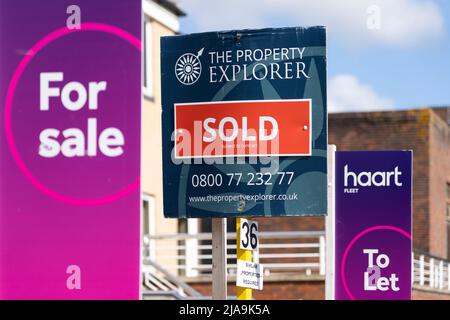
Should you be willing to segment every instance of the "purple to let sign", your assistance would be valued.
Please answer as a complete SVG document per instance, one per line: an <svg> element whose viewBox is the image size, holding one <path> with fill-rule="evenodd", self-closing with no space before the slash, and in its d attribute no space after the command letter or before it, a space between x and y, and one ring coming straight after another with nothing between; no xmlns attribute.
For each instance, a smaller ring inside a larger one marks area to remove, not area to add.
<svg viewBox="0 0 450 320"><path fill-rule="evenodd" d="M412 250L411 227L412 175L412 151L345 151L336 153L336 239L335 298L339 300L380 300L384 299L405 300L411 299L411 256Z"/></svg>

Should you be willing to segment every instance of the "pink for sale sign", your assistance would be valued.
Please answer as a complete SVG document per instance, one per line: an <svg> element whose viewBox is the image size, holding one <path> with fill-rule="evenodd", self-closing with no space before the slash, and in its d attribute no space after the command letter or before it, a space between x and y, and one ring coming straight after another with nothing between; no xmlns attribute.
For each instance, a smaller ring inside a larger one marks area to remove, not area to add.
<svg viewBox="0 0 450 320"><path fill-rule="evenodd" d="M140 116L141 94L141 1L76 0L16 1L0 0L0 153L0 299L139 299L140 211Z"/></svg>

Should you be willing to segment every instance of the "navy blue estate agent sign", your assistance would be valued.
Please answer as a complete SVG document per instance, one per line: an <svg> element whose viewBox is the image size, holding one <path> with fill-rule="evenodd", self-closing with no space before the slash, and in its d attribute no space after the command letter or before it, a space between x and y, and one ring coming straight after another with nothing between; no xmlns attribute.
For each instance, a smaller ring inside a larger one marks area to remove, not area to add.
<svg viewBox="0 0 450 320"><path fill-rule="evenodd" d="M163 160L164 180L164 215L170 218L255 216L290 216L325 215L327 210L327 118L326 95L326 31L324 27L312 27L213 32L165 37L161 39Z"/></svg>

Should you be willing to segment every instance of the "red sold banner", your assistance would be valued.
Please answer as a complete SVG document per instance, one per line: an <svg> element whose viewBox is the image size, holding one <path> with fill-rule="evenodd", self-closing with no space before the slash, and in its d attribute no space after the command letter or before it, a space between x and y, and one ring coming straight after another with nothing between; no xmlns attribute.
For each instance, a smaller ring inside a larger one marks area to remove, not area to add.
<svg viewBox="0 0 450 320"><path fill-rule="evenodd" d="M209 102L205 103L183 103L175 104L175 159L238 156L311 156L311 99L297 99L295 100L266 100Z"/></svg>

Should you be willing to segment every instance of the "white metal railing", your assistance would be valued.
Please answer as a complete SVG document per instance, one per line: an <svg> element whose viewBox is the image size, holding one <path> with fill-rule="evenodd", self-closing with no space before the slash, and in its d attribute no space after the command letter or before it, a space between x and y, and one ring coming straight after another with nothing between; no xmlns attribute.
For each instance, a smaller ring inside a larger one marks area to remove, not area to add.
<svg viewBox="0 0 450 320"><path fill-rule="evenodd" d="M259 238L260 244L258 258L260 263L264 264L265 275L283 274L324 275L325 271L325 234L321 231L296 231L294 232L259 232ZM156 261L169 271L181 276L193 277L210 275L212 268L212 242L210 233L201 233L197 234L174 234L170 235L146 236L144 243L155 245ZM228 244L227 251L228 262L227 269L229 275L234 275L236 271L236 233L227 233L227 240ZM147 252L152 250L143 250Z"/></svg>
<svg viewBox="0 0 450 320"><path fill-rule="evenodd" d="M424 253L414 252L413 255L413 283L421 287L425 287L430 289L446 291L450 293L450 262L432 256Z"/></svg>
<svg viewBox="0 0 450 320"><path fill-rule="evenodd" d="M200 293L180 279L166 270L151 259L149 258L144 258L142 267L143 277L142 276L144 290L142 291L144 299L172 298L175 299L187 299L191 298L196 299L203 297Z"/></svg>
<svg viewBox="0 0 450 320"><path fill-rule="evenodd" d="M289 231L287 232L259 232L259 262L263 264L266 276L281 275L325 276L325 231ZM148 247L143 252L152 252L148 248L153 243L156 261L167 270L178 276L195 279L196 277L211 275L212 265L212 246L210 233L200 233L196 234L178 234L150 236L146 235L144 243ZM450 262L419 252L413 252L413 271L412 278L414 286L436 290L447 291L450 295ZM236 233L227 233L227 240L228 244L227 253L228 263L227 267L228 275L236 275Z"/></svg>

